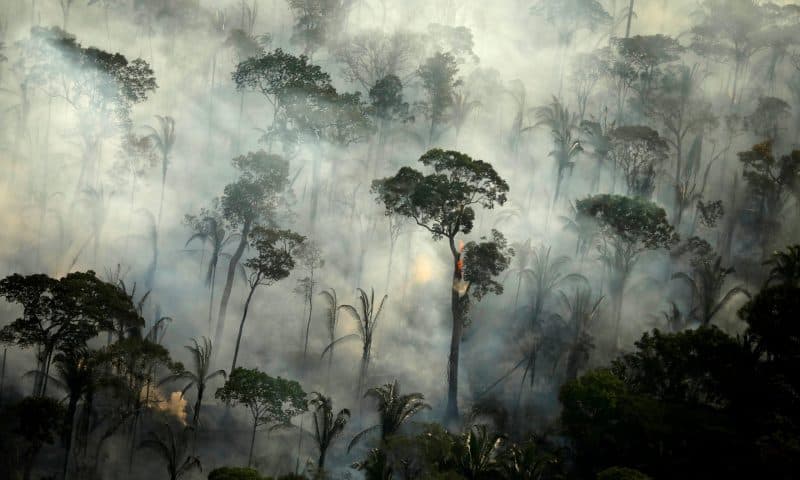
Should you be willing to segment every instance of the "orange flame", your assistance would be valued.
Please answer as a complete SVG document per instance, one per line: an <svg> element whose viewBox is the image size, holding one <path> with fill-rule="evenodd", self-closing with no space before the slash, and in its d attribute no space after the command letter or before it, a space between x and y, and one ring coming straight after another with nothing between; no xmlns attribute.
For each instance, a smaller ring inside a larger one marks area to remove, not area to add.
<svg viewBox="0 0 800 480"><path fill-rule="evenodd" d="M463 257L460 255L463 253L464 247L464 242L461 240L459 240L459 258L456 265L456 270L459 276L461 276L463 269Z"/></svg>

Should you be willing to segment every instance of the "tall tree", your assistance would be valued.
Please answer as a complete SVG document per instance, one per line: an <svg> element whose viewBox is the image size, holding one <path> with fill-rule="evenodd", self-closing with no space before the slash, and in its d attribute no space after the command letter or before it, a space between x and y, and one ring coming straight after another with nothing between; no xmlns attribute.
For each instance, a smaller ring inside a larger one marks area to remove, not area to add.
<svg viewBox="0 0 800 480"><path fill-rule="evenodd" d="M620 168L626 184L628 195L648 199L652 196L655 186L656 175L661 166L667 159L669 147L666 141L654 130L646 126L624 126L616 128L609 133L612 147L610 153L616 167Z"/></svg>
<svg viewBox="0 0 800 480"><path fill-rule="evenodd" d="M751 149L738 154L739 158L743 165L743 176L747 184L750 203L755 214L754 221L751 226L761 248L762 259L766 261L770 253L769 246L782 227L782 212L792 192L800 183L800 150L795 150L788 154L777 157L773 154L773 146L771 140L753 146Z"/></svg>
<svg viewBox="0 0 800 480"><path fill-rule="evenodd" d="M289 230L282 230L256 226L250 233L250 244L257 254L245 262L245 266L249 271L248 281L250 288L244 307L233 356L231 371L235 371L244 326L252 296L259 286L269 286L282 279L288 277L295 265L295 257L297 250L305 241L305 237Z"/></svg>
<svg viewBox="0 0 800 480"><path fill-rule="evenodd" d="M426 94L427 100L422 106L424 112L430 123L428 135L428 143L430 147L441 132L442 124L446 121L448 114L454 103L455 97L455 88L462 84L462 80L457 77L458 71L458 66L453 54L438 52L426 60L419 68L417 73L422 80L422 84Z"/></svg>
<svg viewBox="0 0 800 480"><path fill-rule="evenodd" d="M157 228L160 228L163 211L163 205L165 188L167 175L170 163L170 156L174 146L176 138L175 133L175 120L170 116L155 116L159 123L159 129L148 126L148 128L151 132L150 137L153 143L161 156L161 189L158 214L157 219Z"/></svg>
<svg viewBox="0 0 800 480"><path fill-rule="evenodd" d="M223 251L226 246L238 239L238 234L228 234L223 216L219 209L219 205L215 204L211 210L202 209L198 215L186 215L183 222L193 233L186 242L186 246L196 240L200 240L204 245L208 243L211 248L208 261L208 268L205 277L205 283L209 288L208 327L210 333L213 325L212 316L217 271L221 257L230 260L231 255Z"/></svg>
<svg viewBox="0 0 800 480"><path fill-rule="evenodd" d="M570 113L568 109L554 96L551 103L536 110L537 120L536 126L544 126L550 129L553 140L554 148L549 154L556 162L556 178L555 189L551 209L555 207L567 169L571 172L575 164L575 159L582 150L580 140L572 135L578 127L578 115Z"/></svg>
<svg viewBox="0 0 800 480"><path fill-rule="evenodd" d="M323 353L324 356L329 350L332 354L334 346L341 341L357 338L361 340L362 346L362 353L357 386L356 391L356 399L360 398L368 373L372 349L372 344L377 323L388 295L384 295L380 301L376 306L375 301L374 289L372 289L369 295L359 287L357 290L359 298L359 309L350 305L341 305L339 308L349 313L357 323L358 333L346 336L331 342Z"/></svg>
<svg viewBox="0 0 800 480"><path fill-rule="evenodd" d="M462 249L456 246L456 237L460 234L467 234L472 231L477 207L491 209L496 205L504 205L509 187L489 163L474 159L460 152L432 149L418 159L424 166L433 167L434 173L426 175L410 167L402 167L395 176L373 181L372 191L377 195L377 200L384 205L387 215L398 214L410 218L431 234L434 240L446 238L451 252L453 269L451 293L452 332L448 368L448 397L447 416L450 421L458 418L458 370L460 346L467 315L470 293L477 302L487 293L501 294L504 288L493 278L509 266L511 253L507 247L507 242L500 232L493 230L492 237L479 243L470 242Z"/></svg>
<svg viewBox="0 0 800 480"><path fill-rule="evenodd" d="M605 194L599 194L577 201L576 208L578 213L588 219L593 219L597 222L598 234L601 240L597 246L601 261L609 268L609 290L612 303L612 316L614 323L614 335L618 349L620 345L620 324L622 313L624 291L629 277L641 254L649 250L668 249L678 241L678 236L667 220L664 209L645 199Z"/></svg>
<svg viewBox="0 0 800 480"><path fill-rule="evenodd" d="M255 153L251 152L233 159L233 164L241 173L238 180L226 186L219 202L223 217L230 231L236 231L239 236L239 242L229 261L226 280L221 299L217 326L213 344L220 345L222 341L228 304L239 263L250 239L250 234L254 227L262 222L274 222L274 217L288 182L288 162L279 156L268 154L261 150Z"/></svg>
<svg viewBox="0 0 800 480"><path fill-rule="evenodd" d="M223 401L248 407L253 420L253 425L248 460L248 467L252 465L255 437L258 427L263 425L282 426L290 424L292 418L306 411L307 407L306 395L299 384L295 381L271 376L257 369L246 369L239 367L230 374L224 386L216 391L215 397Z"/></svg>

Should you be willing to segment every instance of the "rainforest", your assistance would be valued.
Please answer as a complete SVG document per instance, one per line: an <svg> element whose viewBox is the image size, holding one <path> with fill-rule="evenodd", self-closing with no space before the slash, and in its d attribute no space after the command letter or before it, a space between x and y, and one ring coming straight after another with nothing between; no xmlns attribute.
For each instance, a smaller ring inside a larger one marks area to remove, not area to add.
<svg viewBox="0 0 800 480"><path fill-rule="evenodd" d="M12 480L308 480L792 479L800 472L800 5L787 1L727 0L0 0L0 415L0 478Z"/></svg>

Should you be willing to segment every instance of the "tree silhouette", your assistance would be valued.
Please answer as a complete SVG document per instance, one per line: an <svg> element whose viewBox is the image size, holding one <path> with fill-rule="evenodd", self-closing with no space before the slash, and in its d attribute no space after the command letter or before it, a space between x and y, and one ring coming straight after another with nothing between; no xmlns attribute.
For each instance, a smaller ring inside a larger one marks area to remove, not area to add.
<svg viewBox="0 0 800 480"><path fill-rule="evenodd" d="M170 480L177 480L195 469L202 470L200 459L192 455L187 455L188 442L186 436L186 429L180 434L176 434L169 424L163 424L164 435L151 431L147 438L140 443L139 448L152 450L166 463L166 467Z"/></svg>
<svg viewBox="0 0 800 480"><path fill-rule="evenodd" d="M786 247L785 251L777 251L773 252L772 257L764 264L771 267L766 284L768 286L774 283L796 287L800 286L800 245L795 244Z"/></svg>
<svg viewBox="0 0 800 480"><path fill-rule="evenodd" d="M282 279L288 277L295 265L295 257L297 250L305 240L303 236L288 230L280 230L256 226L250 233L250 245L256 251L256 255L245 262L245 266L250 272L248 278L250 289L245 302L232 362L231 371L235 371L243 330L251 299L256 289L260 286L269 286Z"/></svg>
<svg viewBox="0 0 800 480"><path fill-rule="evenodd" d="M429 405L424 402L424 395L420 393L401 394L398 382L394 382L371 388L365 394L365 398L369 397L377 401L377 408L379 416L379 423L366 429L354 436L348 447L348 451L366 436L375 432L380 432L380 437L382 444L390 437L396 434L402 426L422 410L430 409Z"/></svg>
<svg viewBox="0 0 800 480"><path fill-rule="evenodd" d="M319 453L319 458L317 463L318 475L322 475L324 471L325 461L328 450L332 445L337 437L341 435L350 418L350 411L347 409L342 409L334 415L332 399L317 392L313 392L312 397L309 403L314 409L313 415L314 433L314 437Z"/></svg>
<svg viewBox="0 0 800 480"><path fill-rule="evenodd" d="M150 137L155 147L161 155L161 189L157 222L157 227L160 228L162 218L165 187L167 175L170 163L170 156L173 149L176 138L175 133L175 122L173 118L169 116L155 116L159 123L159 128L147 127L151 132Z"/></svg>
<svg viewBox="0 0 800 480"><path fill-rule="evenodd" d="M222 214L229 231L238 231L239 242L229 261L225 284L220 302L219 314L214 343L220 345L222 341L228 304L238 266L248 242L252 228L264 221L273 221L276 210L280 203L282 195L288 183L288 162L278 155L270 155L262 150L235 158L232 164L242 173L238 180L227 185L219 202Z"/></svg>
<svg viewBox="0 0 800 480"><path fill-rule="evenodd" d="M271 424L273 428L288 425L293 417L298 415L307 410L306 394L297 382L279 377L273 377L256 369L246 369L239 367L231 372L224 386L216 391L215 397L223 401L243 405L249 409L253 420L253 424L248 461L248 468L252 463L256 430L259 426Z"/></svg>
<svg viewBox="0 0 800 480"><path fill-rule="evenodd" d="M358 305L359 309L350 305L342 305L337 308L347 311L357 323L358 333L345 336L331 342L323 352L323 356L330 351L332 356L334 346L343 341L357 338L361 340L362 346L362 352L356 394L357 399L361 397L361 393L367 378L371 356L372 344L377 323L388 295L384 295L380 301L376 306L375 301L374 289L372 289L369 295L359 287L357 291L360 301Z"/></svg>
<svg viewBox="0 0 800 480"><path fill-rule="evenodd" d="M567 169L571 172L575 164L575 158L583 149L578 138L573 138L573 134L578 126L578 116L570 112L557 98L553 97L551 104L537 109L536 114L538 120L535 126L544 126L550 129L555 149L548 154L556 160L556 182L555 191L551 208L555 207Z"/></svg>
<svg viewBox="0 0 800 480"><path fill-rule="evenodd" d="M223 251L226 246L238 239L238 234L230 234L226 231L224 219L219 211L219 206L215 204L215 208L208 210L202 209L199 215L186 215L183 222L191 229L192 234L186 243L186 247L195 240L210 244L211 249L205 282L210 290L209 301L208 324L210 330L212 327L212 309L213 305L217 271L220 257L230 259L231 255Z"/></svg>
<svg viewBox="0 0 800 480"><path fill-rule="evenodd" d="M455 77L458 73L458 66L453 54L438 52L425 61L419 68L417 73L422 80L423 87L427 96L427 101L423 106L423 110L430 122L428 137L428 145L432 145L440 133L441 124L448 118L448 113L455 102L455 88L462 84L462 79Z"/></svg>
<svg viewBox="0 0 800 480"><path fill-rule="evenodd" d="M691 289L693 306L690 315L704 326L708 326L716 315L738 294L742 294L749 298L750 294L741 286L734 287L722 293L726 278L734 272L734 268L722 267L722 256L717 256L711 255L693 259L691 263L693 268L692 275L681 272L673 274L672 278L684 280Z"/></svg>
<svg viewBox="0 0 800 480"><path fill-rule="evenodd" d="M678 236L666 219L666 213L662 208L647 200L616 195L601 194L588 197L575 203L577 212L587 219L594 219L597 223L600 241L597 246L601 261L609 268L609 290L612 303L612 316L615 326L615 336L618 349L620 344L619 330L622 311L622 300L627 281L641 254L646 251L672 247L678 240Z"/></svg>
<svg viewBox="0 0 800 480"><path fill-rule="evenodd" d="M448 360L448 399L447 416L451 421L457 418L458 371L460 344L467 316L470 292L477 302L487 293L502 294L502 285L493 278L507 268L513 251L509 251L505 239L500 232L492 230L492 238L479 243L471 242L462 248L456 247L456 235L471 233L478 206L488 209L504 204L509 187L489 163L472 158L460 152L432 149L418 159L425 166L433 167L435 173L426 175L409 167L402 167L395 176L373 181L372 191L385 207L387 215L397 214L408 217L430 233L434 240L447 239L453 262L453 280L451 294L452 331L450 353Z"/></svg>
<svg viewBox="0 0 800 480"><path fill-rule="evenodd" d="M37 346L38 375L34 386L34 396L45 396L53 354L59 351L69 351L80 347L103 330L111 330L114 316L136 316L134 308L127 297L115 286L98 279L93 271L71 273L60 279L54 279L43 274L23 275L15 274L0 280L0 295L10 302L20 304L23 308L22 316L0 330L0 340L24 348Z"/></svg>
<svg viewBox="0 0 800 480"><path fill-rule="evenodd" d="M226 377L225 371L221 369L212 372L212 345L211 340L202 336L200 344L196 339L192 339L193 345L188 345L184 347L191 353L192 370L185 370L175 373L164 378L158 383L162 384L170 382L186 380L188 382L181 391L182 398L188 390L196 387L197 393L191 424L195 435L199 429L200 423L200 412L205 391L208 383L219 376Z"/></svg>

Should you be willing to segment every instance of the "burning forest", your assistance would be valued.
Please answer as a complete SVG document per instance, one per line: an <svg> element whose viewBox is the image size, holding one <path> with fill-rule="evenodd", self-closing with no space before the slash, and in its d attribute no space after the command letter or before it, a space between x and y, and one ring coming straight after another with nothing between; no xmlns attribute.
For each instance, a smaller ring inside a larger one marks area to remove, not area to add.
<svg viewBox="0 0 800 480"><path fill-rule="evenodd" d="M750 0L427 0L0 0L0 350L0 479L387 480L793 478L800 464L800 4Z"/></svg>

